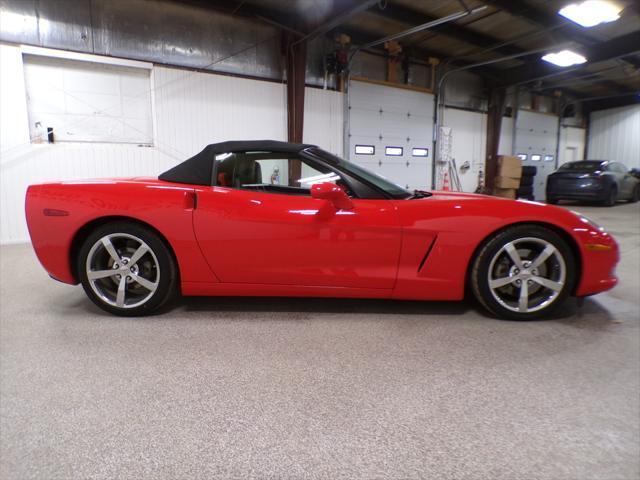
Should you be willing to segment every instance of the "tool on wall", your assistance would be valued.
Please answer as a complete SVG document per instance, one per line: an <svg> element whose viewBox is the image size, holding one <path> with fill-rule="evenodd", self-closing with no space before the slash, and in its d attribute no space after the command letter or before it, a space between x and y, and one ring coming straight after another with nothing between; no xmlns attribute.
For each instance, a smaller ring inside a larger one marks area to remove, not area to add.
<svg viewBox="0 0 640 480"><path fill-rule="evenodd" d="M387 64L387 81L393 83L398 83L398 67L400 66L402 59L401 60L402 47L399 42L393 40L384 43L384 49L388 51Z"/></svg>
<svg viewBox="0 0 640 480"><path fill-rule="evenodd" d="M478 180L477 187L474 193L482 194L486 194L490 192L485 188L484 179L484 173L482 169L480 169L478 175Z"/></svg>
<svg viewBox="0 0 640 480"><path fill-rule="evenodd" d="M349 59L349 50L351 42L351 36L344 34L339 34L334 37L335 44L335 48L333 52L328 54L325 58L325 69L324 88L327 89L328 79L328 75L336 75L336 85L339 91L344 91L344 73L347 67Z"/></svg>

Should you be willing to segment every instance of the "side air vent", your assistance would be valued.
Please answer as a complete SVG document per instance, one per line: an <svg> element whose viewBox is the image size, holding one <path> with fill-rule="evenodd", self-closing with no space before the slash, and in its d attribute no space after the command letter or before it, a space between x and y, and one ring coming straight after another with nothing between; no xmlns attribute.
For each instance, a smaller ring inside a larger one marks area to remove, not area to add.
<svg viewBox="0 0 640 480"><path fill-rule="evenodd" d="M437 239L437 235L436 235L431 242L428 247L422 260L419 265L418 269L418 273L421 271L435 244Z"/></svg>

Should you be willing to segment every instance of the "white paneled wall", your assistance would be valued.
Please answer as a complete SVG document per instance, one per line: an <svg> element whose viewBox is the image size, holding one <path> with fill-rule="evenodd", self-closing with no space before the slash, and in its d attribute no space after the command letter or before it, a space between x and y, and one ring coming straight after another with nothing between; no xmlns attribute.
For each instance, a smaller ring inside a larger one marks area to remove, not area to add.
<svg viewBox="0 0 640 480"><path fill-rule="evenodd" d="M0 45L0 243L29 241L24 216L24 194L29 184L47 181L103 177L154 176L199 151L207 144L232 139L286 139L286 93L284 84L154 66L152 73L152 99L155 138L153 147L120 144L64 143L37 145L30 144L21 48L8 45ZM305 141L318 144L336 153L341 153L342 137L342 102L339 93L308 88L306 92Z"/></svg>
<svg viewBox="0 0 640 480"><path fill-rule="evenodd" d="M624 163L629 168L640 168L640 105L630 106L594 112L590 115L590 121L588 145L588 158L616 161Z"/></svg>
<svg viewBox="0 0 640 480"><path fill-rule="evenodd" d="M174 163L198 152L207 144L230 140L261 139L286 140L286 90L283 84L218 75L185 71L162 67L154 67L154 86L156 129L156 147L174 159Z"/></svg>
<svg viewBox="0 0 640 480"><path fill-rule="evenodd" d="M158 172L158 166L163 154L152 148L139 148L127 145L105 144L90 145L86 144L59 144L55 145L29 145L20 152L2 156L1 173L2 202L1 206L1 240L3 244L28 241L24 212L24 196L28 185L53 180L66 180L86 178L110 177L146 176Z"/></svg>
<svg viewBox="0 0 640 480"><path fill-rule="evenodd" d="M584 155L586 138L586 130L582 128L563 126L562 125L560 133L559 155L558 162L558 166L567 162L580 160L584 159Z"/></svg>
<svg viewBox="0 0 640 480"><path fill-rule="evenodd" d="M456 162L461 185L464 192L474 192L478 185L479 170L484 170L486 151L487 114L448 108L445 111L443 125L452 128L452 155ZM463 173L460 168L465 162L469 162L470 168Z"/></svg>
<svg viewBox="0 0 640 480"><path fill-rule="evenodd" d="M0 152L19 149L29 143L29 130L26 104L25 81L21 54L17 48L0 44Z"/></svg>
<svg viewBox="0 0 640 480"><path fill-rule="evenodd" d="M514 117L503 117L502 119L498 151L498 155L513 155L513 141Z"/></svg>
<svg viewBox="0 0 640 480"><path fill-rule="evenodd" d="M343 102L343 95L338 92L313 88L307 88L305 92L305 109L303 141L306 143L315 144L339 156L343 156L343 113L344 109Z"/></svg>

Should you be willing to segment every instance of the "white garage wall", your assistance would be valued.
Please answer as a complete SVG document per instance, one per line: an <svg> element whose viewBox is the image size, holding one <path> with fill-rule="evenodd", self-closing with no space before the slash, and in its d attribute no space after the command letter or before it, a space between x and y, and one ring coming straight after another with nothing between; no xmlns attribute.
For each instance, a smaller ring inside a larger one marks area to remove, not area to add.
<svg viewBox="0 0 640 480"><path fill-rule="evenodd" d="M286 93L284 84L154 66L152 74L155 138L153 147L119 144L79 143L30 144L22 55L19 47L0 44L0 243L11 243L28 241L24 212L24 194L29 184L47 181L116 176L154 176L199 151L207 144L230 139L286 139ZM308 88L305 141L316 143L335 153L341 153L342 137L342 115L340 94Z"/></svg>
<svg viewBox="0 0 640 480"><path fill-rule="evenodd" d="M198 152L207 144L230 140L267 139L286 140L286 90L283 84L204 73L199 73L163 67L153 67L156 127L155 146L173 158L169 163L160 165L162 170Z"/></svg>
<svg viewBox="0 0 640 480"><path fill-rule="evenodd" d="M443 125L452 128L452 155L456 162L461 185L464 192L474 192L478 185L479 170L484 171L486 152L486 142L487 114L457 109L446 108L444 116ZM470 167L462 174L460 167L468 160Z"/></svg>
<svg viewBox="0 0 640 480"><path fill-rule="evenodd" d="M558 166L564 163L584 159L584 155L586 138L586 130L582 128L563 126L562 125L560 133L560 140L559 151Z"/></svg>
<svg viewBox="0 0 640 480"><path fill-rule="evenodd" d="M621 162L630 168L640 168L640 105L630 106L594 112L590 115L590 121L588 145L588 158L608 160Z"/></svg>
<svg viewBox="0 0 640 480"><path fill-rule="evenodd" d="M498 155L513 155L513 139L514 117L503 117L502 119L498 151Z"/></svg>
<svg viewBox="0 0 640 480"><path fill-rule="evenodd" d="M343 113L344 109L343 102L343 94L338 92L313 88L307 88L305 91L305 109L303 142L318 145L330 152L339 156L343 156Z"/></svg>

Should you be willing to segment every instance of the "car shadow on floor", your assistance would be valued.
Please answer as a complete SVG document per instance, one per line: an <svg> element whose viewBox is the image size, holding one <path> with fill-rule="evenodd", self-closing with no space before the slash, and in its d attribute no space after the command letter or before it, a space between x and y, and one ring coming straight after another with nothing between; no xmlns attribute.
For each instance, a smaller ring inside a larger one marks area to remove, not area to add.
<svg viewBox="0 0 640 480"><path fill-rule="evenodd" d="M149 318L178 318L187 313L276 313L290 314L301 313L401 315L411 315L427 317L452 317L457 318L463 315L478 320L490 320L511 321L497 318L486 311L473 299L452 302L448 301L407 301L380 299L307 298L303 297L182 297L171 308ZM555 322L582 329L602 330L620 322L613 317L610 312L593 298L587 298L581 303L575 298L570 298L550 316L536 321ZM96 306L85 298L78 298L69 304L59 306L68 313L72 312L83 315L89 314L101 317L122 318L111 315Z"/></svg>
<svg viewBox="0 0 640 480"><path fill-rule="evenodd" d="M253 312L257 313L268 312L293 313L360 313L398 315L449 316L469 315L487 319L496 319L496 317L487 312L473 300L467 299L455 302L435 301L408 301L377 299L298 298L287 297L184 297L175 308L193 312L219 311L226 312ZM615 322L608 310L594 300L589 298L581 302L574 298L570 298L550 316L540 321L554 321L582 328L592 328L601 329Z"/></svg>
<svg viewBox="0 0 640 480"><path fill-rule="evenodd" d="M184 297L179 303L177 308L181 307L188 311L216 311L239 312L326 313L346 313L394 314L415 315L461 315L474 310L474 306L469 302L449 302L435 301L431 302L378 299L315 298L297 297Z"/></svg>

